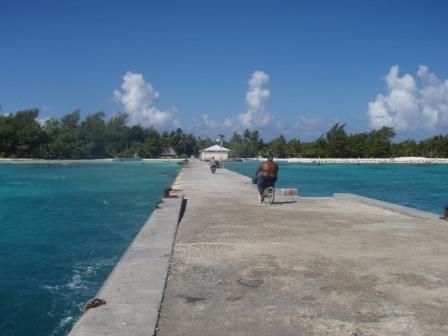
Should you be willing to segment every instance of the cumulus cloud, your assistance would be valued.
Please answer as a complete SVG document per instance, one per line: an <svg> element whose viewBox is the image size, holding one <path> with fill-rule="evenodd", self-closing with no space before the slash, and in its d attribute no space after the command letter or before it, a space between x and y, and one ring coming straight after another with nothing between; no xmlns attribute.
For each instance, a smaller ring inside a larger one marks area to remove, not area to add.
<svg viewBox="0 0 448 336"><path fill-rule="evenodd" d="M222 129L223 130L232 128L236 125L234 119L230 118L226 118L221 122L211 119L208 114L203 114L200 122L199 123L200 126L203 126L209 129L216 130Z"/></svg>
<svg viewBox="0 0 448 336"><path fill-rule="evenodd" d="M378 94L375 100L369 103L368 116L369 114L370 124L372 128L380 128L384 126L394 127L397 131L412 131L421 129L433 131L440 130L446 130L448 127L448 80L440 80L435 74L430 72L428 67L424 65L420 65L415 79L411 74L405 74L400 77L399 70L399 65L394 65L384 79L387 85L387 95Z"/></svg>
<svg viewBox="0 0 448 336"><path fill-rule="evenodd" d="M51 118L50 117L46 117L40 118L39 117L35 119L40 125L40 126L44 126L45 125L47 121L51 120Z"/></svg>
<svg viewBox="0 0 448 336"><path fill-rule="evenodd" d="M331 127L332 123L331 121L323 117L318 117L300 116L292 125L288 132L298 133L299 137L302 137L306 139L314 139L319 137L325 133Z"/></svg>
<svg viewBox="0 0 448 336"><path fill-rule="evenodd" d="M422 116L425 122L425 127L430 128L437 128L446 130L448 127L448 79L443 81L438 78L434 73L430 73L428 66L419 66L418 75L422 83L422 87L419 92L422 107L421 108Z"/></svg>
<svg viewBox="0 0 448 336"><path fill-rule="evenodd" d="M255 71L252 75L249 81L249 88L246 94L247 111L245 113L241 113L238 117L240 124L244 127L250 128L257 127L264 127L268 125L272 119L271 115L267 110L267 104L270 97L270 91L267 87L269 82L269 75L262 71Z"/></svg>
<svg viewBox="0 0 448 336"><path fill-rule="evenodd" d="M269 126L274 129L282 130L284 127L280 121L276 121L273 115L268 112L267 106L270 96L270 91L268 87L269 81L269 75L262 71L256 71L252 74L248 83L249 87L245 97L247 108L246 112L240 114L234 117L229 117L219 120L213 119L207 114L203 114L199 120L196 120L197 127L216 131L216 129L225 133L234 130L241 130L245 128L265 128Z"/></svg>
<svg viewBox="0 0 448 336"><path fill-rule="evenodd" d="M202 125L210 129L217 129L221 127L221 123L220 123L217 121L209 118L208 114L203 114L202 117L201 121L201 125Z"/></svg>
<svg viewBox="0 0 448 336"><path fill-rule="evenodd" d="M227 117L220 121L213 119L207 114L203 114L197 125L213 130L220 130L224 131L232 129L251 128L259 127L262 128L267 126L273 122L273 127L282 128L282 126L280 122L275 123L272 115L267 110L267 104L270 97L270 91L267 87L269 82L269 75L262 71L255 71L248 82L249 88L246 94L246 99L247 111L235 117Z"/></svg>
<svg viewBox="0 0 448 336"><path fill-rule="evenodd" d="M164 111L159 110L155 105L160 94L152 87L151 83L146 82L142 74L137 73L127 72L123 77L123 83L121 86L121 90L114 90L114 98L119 102L123 104L124 110L128 115L128 123L132 125L140 124L145 127L152 126L158 127L179 126L179 121L175 119L176 109L172 107L170 110Z"/></svg>

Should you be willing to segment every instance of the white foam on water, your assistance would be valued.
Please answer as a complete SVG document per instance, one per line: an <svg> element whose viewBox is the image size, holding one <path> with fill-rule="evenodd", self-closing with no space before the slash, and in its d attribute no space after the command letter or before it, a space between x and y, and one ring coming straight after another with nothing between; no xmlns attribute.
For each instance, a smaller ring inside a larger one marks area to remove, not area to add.
<svg viewBox="0 0 448 336"><path fill-rule="evenodd" d="M66 284L66 287L72 290L81 289L87 289L87 287L83 284L83 280L81 274L77 273L75 274L74 274L70 282Z"/></svg>
<svg viewBox="0 0 448 336"><path fill-rule="evenodd" d="M66 324L71 322L74 318L73 316L69 316L64 318L59 322L58 326L61 328L63 328Z"/></svg>
<svg viewBox="0 0 448 336"><path fill-rule="evenodd" d="M74 269L72 277L69 282L62 286L71 289L69 290L89 289L91 282L92 277L96 276L99 270L103 268L115 265L116 261L115 259L102 259L89 265L76 265Z"/></svg>
<svg viewBox="0 0 448 336"><path fill-rule="evenodd" d="M55 292L59 290L62 287L59 285L53 285L55 286L47 285L43 285L42 288L47 290L51 292Z"/></svg>
<svg viewBox="0 0 448 336"><path fill-rule="evenodd" d="M58 335L62 332L60 331L68 325L66 324L70 324L74 321L74 317L72 316L68 316L61 319L58 324L52 332L51 335L52 336Z"/></svg>

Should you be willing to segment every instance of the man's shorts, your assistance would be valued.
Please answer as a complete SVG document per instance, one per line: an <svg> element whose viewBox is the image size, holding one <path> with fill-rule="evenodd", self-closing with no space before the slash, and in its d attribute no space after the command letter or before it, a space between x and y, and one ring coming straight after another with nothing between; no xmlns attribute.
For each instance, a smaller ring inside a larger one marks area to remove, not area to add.
<svg viewBox="0 0 448 336"><path fill-rule="evenodd" d="M258 177L257 186L259 191L262 192L267 188L273 186L275 186L274 185L276 181L276 177L265 176L259 175Z"/></svg>

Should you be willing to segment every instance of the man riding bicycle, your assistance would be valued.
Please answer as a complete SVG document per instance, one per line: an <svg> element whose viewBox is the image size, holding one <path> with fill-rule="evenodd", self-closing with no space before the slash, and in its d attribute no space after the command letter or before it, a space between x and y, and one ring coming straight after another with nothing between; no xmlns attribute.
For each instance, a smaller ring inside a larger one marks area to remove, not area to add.
<svg viewBox="0 0 448 336"><path fill-rule="evenodd" d="M276 182L279 169L278 165L273 161L273 156L269 155L266 161L261 163L257 169L255 174L258 176L257 182L257 186L259 193L259 200L261 204L264 200L264 197L266 188L270 187L274 187Z"/></svg>
<svg viewBox="0 0 448 336"><path fill-rule="evenodd" d="M218 163L215 159L214 156L210 159L209 164L210 168L212 173L215 173L215 171L218 165Z"/></svg>

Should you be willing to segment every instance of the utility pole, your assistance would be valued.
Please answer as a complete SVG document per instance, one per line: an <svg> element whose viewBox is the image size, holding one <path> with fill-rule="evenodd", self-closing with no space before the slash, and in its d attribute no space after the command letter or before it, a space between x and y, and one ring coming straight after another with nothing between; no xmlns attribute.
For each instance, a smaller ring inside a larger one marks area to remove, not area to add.
<svg viewBox="0 0 448 336"><path fill-rule="evenodd" d="M223 151L223 140L224 136L223 134L219 134L219 139L216 140L219 141L220 141L220 147L221 145L220 151L221 163L221 167L225 166L224 165L223 154L222 155Z"/></svg>

